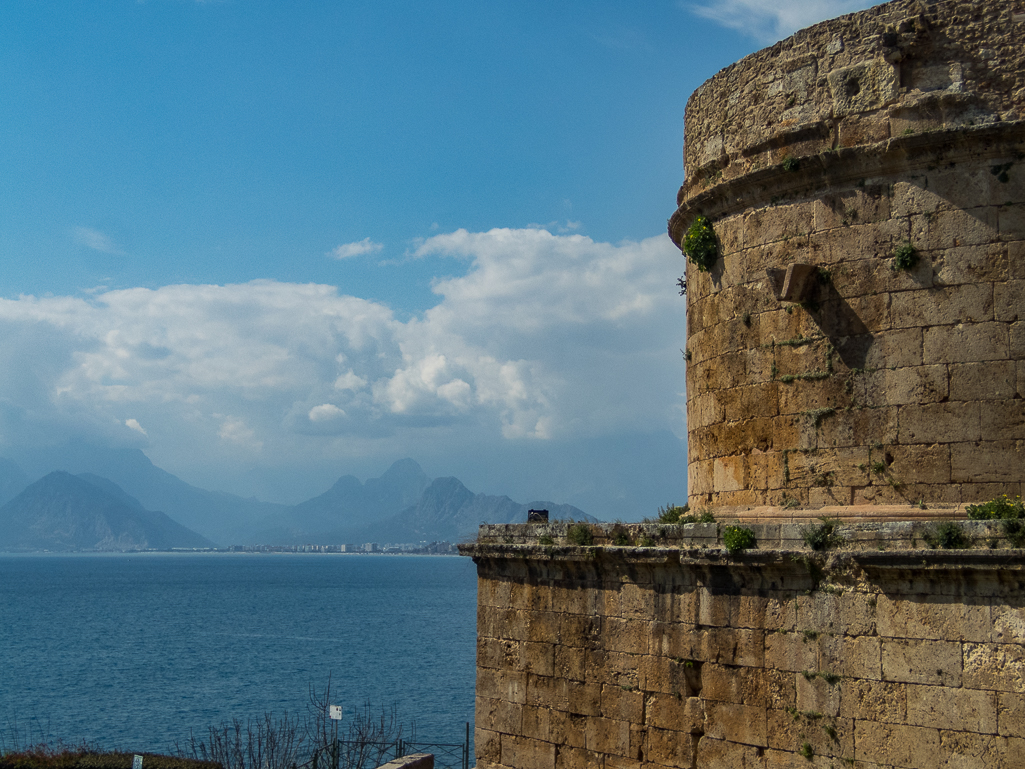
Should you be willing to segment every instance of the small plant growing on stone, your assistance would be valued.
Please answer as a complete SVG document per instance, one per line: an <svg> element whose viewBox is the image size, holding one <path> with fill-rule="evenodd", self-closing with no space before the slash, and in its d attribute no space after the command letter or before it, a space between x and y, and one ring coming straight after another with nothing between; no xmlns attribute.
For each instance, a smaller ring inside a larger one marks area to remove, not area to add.
<svg viewBox="0 0 1025 769"><path fill-rule="evenodd" d="M638 546L644 548L649 548L655 546L655 541L651 537L645 536L641 536L638 542Z"/></svg>
<svg viewBox="0 0 1025 769"><path fill-rule="evenodd" d="M709 272L719 256L718 242L711 221L703 215L698 215L691 224L684 237L683 249L689 260L698 267L699 271Z"/></svg>
<svg viewBox="0 0 1025 769"><path fill-rule="evenodd" d="M931 548L956 549L962 549L970 547L972 543L971 539L959 524L953 521L945 521L937 525L923 535L926 542Z"/></svg>
<svg viewBox="0 0 1025 769"><path fill-rule="evenodd" d="M896 271L913 269L917 264L919 260L919 255L917 251L909 240L896 248L893 253L892 269Z"/></svg>
<svg viewBox="0 0 1025 769"><path fill-rule="evenodd" d="M723 538L724 545L730 554L734 554L747 549L756 547L756 537L753 531L748 528L737 526L727 526L724 531Z"/></svg>
<svg viewBox="0 0 1025 769"><path fill-rule="evenodd" d="M567 532L567 538L573 544L580 546L591 546L593 543L593 534L589 525L585 523L577 523L568 527Z"/></svg>
<svg viewBox="0 0 1025 769"><path fill-rule="evenodd" d="M814 751L812 747L809 742L803 742L799 750L800 755L806 759L810 761L814 758Z"/></svg>
<svg viewBox="0 0 1025 769"><path fill-rule="evenodd" d="M610 532L614 546L629 546L634 544L627 528L617 523Z"/></svg>
<svg viewBox="0 0 1025 769"><path fill-rule="evenodd" d="M992 500L976 505L967 506L968 518L972 520L1000 520L1004 535L1014 548L1020 548L1025 547L1025 507L1020 496L1012 498L1005 494Z"/></svg>
<svg viewBox="0 0 1025 769"><path fill-rule="evenodd" d="M543 535L539 537L539 544L545 546L551 546L555 544L554 540L551 536L547 535Z"/></svg>
<svg viewBox="0 0 1025 769"><path fill-rule="evenodd" d="M799 161L795 158L791 156L785 156L782 162L782 167L784 171L791 172L797 171L799 169L800 165Z"/></svg>

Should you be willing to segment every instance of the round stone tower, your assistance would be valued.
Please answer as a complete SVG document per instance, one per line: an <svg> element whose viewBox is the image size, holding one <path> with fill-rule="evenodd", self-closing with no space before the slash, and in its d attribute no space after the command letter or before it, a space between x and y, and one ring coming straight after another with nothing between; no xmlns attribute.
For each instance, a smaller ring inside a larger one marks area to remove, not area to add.
<svg viewBox="0 0 1025 769"><path fill-rule="evenodd" d="M668 229L682 249L689 231L700 242L700 223L709 222L719 248L707 253L706 271L688 259L686 271L689 500L692 506L760 510L859 505L913 505L935 509L1022 492L1025 462L1025 2L901 0L813 26L718 73L694 93L686 106L685 179Z"/></svg>

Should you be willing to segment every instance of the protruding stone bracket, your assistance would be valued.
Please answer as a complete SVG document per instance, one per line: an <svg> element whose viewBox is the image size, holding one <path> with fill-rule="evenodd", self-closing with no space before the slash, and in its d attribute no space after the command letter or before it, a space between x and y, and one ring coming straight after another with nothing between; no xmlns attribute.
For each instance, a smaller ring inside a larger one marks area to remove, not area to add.
<svg viewBox="0 0 1025 769"><path fill-rule="evenodd" d="M815 283L817 268L812 265L795 263L788 265L785 271L781 269L768 269L766 273L771 288L776 299L780 301L788 301L798 303L804 302L809 298Z"/></svg>

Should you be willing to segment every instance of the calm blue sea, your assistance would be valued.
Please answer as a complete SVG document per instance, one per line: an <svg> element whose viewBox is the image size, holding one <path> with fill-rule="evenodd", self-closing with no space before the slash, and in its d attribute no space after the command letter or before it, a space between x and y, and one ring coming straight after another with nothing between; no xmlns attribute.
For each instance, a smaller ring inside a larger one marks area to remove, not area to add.
<svg viewBox="0 0 1025 769"><path fill-rule="evenodd" d="M310 683L321 688L332 675L333 701L343 706L345 717L368 700L376 710L394 705L404 723L415 720L418 740L461 743L474 710L476 568L470 559L454 557L303 554L93 554L87 555L0 555L0 733L12 727L71 742L85 740L109 749L165 751L177 740L231 718L305 710Z"/></svg>

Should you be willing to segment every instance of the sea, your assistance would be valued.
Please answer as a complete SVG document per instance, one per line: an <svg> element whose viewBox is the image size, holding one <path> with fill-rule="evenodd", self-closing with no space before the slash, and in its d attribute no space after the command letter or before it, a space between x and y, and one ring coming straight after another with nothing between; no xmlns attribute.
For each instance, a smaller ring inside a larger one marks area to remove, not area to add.
<svg viewBox="0 0 1025 769"><path fill-rule="evenodd" d="M322 693L330 681L331 703L342 705L341 733L355 712L392 712L404 727L404 737L426 742L463 742L474 711L476 570L472 560L460 557L351 554L135 553L0 555L0 743L83 742L108 750L168 752L194 735L203 739L211 726L270 714L305 714L311 687Z"/></svg>

